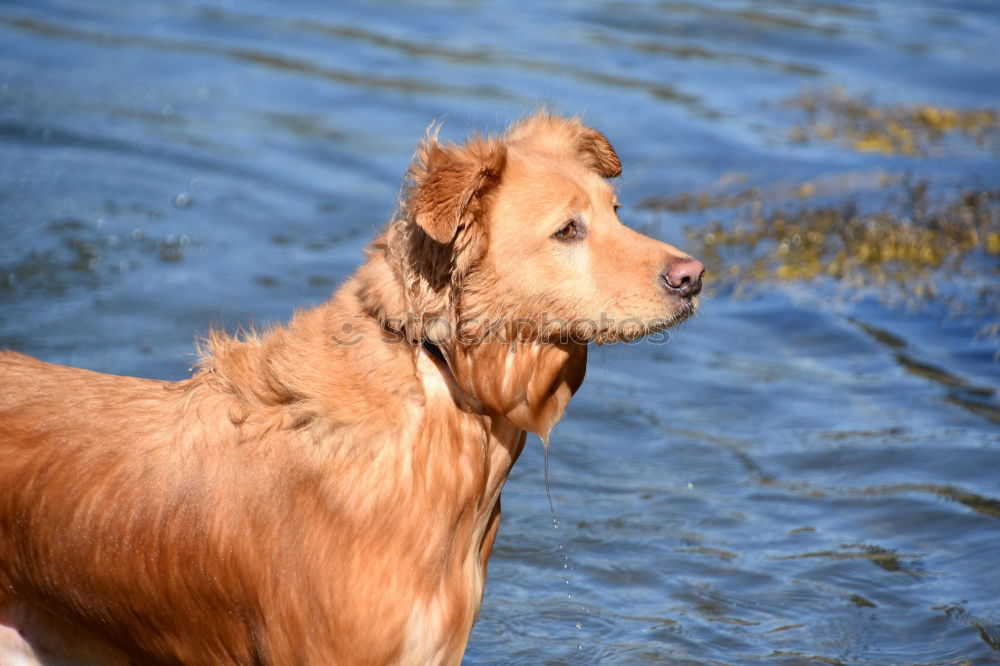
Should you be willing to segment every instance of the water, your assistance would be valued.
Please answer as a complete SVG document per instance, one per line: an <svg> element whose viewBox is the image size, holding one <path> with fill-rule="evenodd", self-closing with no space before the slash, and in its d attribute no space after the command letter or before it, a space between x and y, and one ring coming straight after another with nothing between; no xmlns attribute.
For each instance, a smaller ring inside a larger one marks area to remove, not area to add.
<svg viewBox="0 0 1000 666"><path fill-rule="evenodd" d="M297 306L319 303L358 265L364 244L394 208L397 189L415 142L432 119L444 119L444 135L458 139L471 129L496 129L542 102L578 113L610 135L624 162L621 196L625 221L683 247L712 219L728 225L775 206L845 205L901 211L884 180L928 181L933 202L1000 183L996 144L951 132L923 151L874 150L881 137L856 134L855 120L820 115L820 127L788 99L836 90L877 107L929 105L968 110L1000 107L1000 5L987 1L908 1L504 2L65 2L6 0L0 14L0 344L54 361L115 373L180 379L194 361L192 340L212 323L228 327L286 319ZM973 285L988 300L997 293L997 257L979 252L968 259L969 277L932 280L971 307L958 313L941 299L917 308L884 304L870 286L760 279L740 298L715 275L700 315L663 343L593 349L586 383L552 435L552 493L561 529L552 530L539 441L532 439L504 494L504 522L490 566L484 606L469 645L466 663L1000 664L1000 368L996 340L975 336L994 316L977 313ZM723 193L757 191L744 203L655 210L638 202L688 193Z"/></svg>

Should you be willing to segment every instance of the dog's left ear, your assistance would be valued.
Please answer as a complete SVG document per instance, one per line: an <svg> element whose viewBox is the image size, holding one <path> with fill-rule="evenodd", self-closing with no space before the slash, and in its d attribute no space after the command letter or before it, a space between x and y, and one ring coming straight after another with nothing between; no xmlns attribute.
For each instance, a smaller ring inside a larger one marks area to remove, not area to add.
<svg viewBox="0 0 1000 666"><path fill-rule="evenodd" d="M449 245L461 230L486 214L484 197L498 185L506 162L506 148L501 141L475 138L463 145L443 145L433 137L428 137L420 145L410 171L411 184L407 204L416 223L430 238L443 245Z"/></svg>
<svg viewBox="0 0 1000 666"><path fill-rule="evenodd" d="M587 127L582 127L577 140L577 151L583 163L605 178L612 178L621 175L622 169L621 161L608 140L600 131Z"/></svg>
<svg viewBox="0 0 1000 666"><path fill-rule="evenodd" d="M457 322L458 296L463 280L485 253L487 233L485 221L492 191L499 184L506 162L506 146L498 139L473 138L464 145L443 144L430 134L419 145L410 168L399 215L389 226L385 234L373 245L370 260L358 273L359 295L367 310L380 319L384 326L400 331L410 340L445 341L453 332L443 322Z"/></svg>

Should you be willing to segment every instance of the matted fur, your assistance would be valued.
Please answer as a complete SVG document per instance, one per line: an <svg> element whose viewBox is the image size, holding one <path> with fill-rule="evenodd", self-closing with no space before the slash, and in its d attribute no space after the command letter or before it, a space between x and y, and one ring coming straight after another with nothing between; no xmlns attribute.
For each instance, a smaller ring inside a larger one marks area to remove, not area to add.
<svg viewBox="0 0 1000 666"><path fill-rule="evenodd" d="M676 296L662 286L664 271L685 255L620 225L608 177L619 175L621 163L605 136L575 120L540 112L518 123L502 136L446 145L429 133L415 154L396 214L372 245L365 264L328 302L268 331L235 337L214 331L205 342L198 371L186 381L168 382L106 375L47 363L11 352L0 353L0 663L175 664L458 664L481 601L487 561L499 526L501 489L530 431L546 438L584 378L588 342L633 338L683 319L696 308L696 298ZM574 240L557 237L569 219L582 230Z"/></svg>

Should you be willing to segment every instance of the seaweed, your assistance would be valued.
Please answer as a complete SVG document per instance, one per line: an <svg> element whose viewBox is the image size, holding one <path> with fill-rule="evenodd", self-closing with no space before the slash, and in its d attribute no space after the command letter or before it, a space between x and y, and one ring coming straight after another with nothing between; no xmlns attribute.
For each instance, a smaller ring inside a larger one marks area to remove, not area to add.
<svg viewBox="0 0 1000 666"><path fill-rule="evenodd" d="M985 323L980 333L995 339L1000 333L1000 291L997 287L1000 265L1000 190L965 190L931 200L928 182L904 182L899 204L864 213L855 202L814 203L806 199L793 208L763 206L758 198L736 222L726 223L715 220L699 226L689 226L685 229L691 252L702 258L717 286L735 293L751 292L769 283L829 280L862 295L876 291L887 302L902 302L918 308L936 298L946 302L950 311L971 314ZM692 194L689 199L696 201L703 197L725 203L728 197Z"/></svg>
<svg viewBox="0 0 1000 666"><path fill-rule="evenodd" d="M949 148L955 148L958 141L972 142L977 148L995 152L1000 145L1000 115L994 108L962 109L938 105L916 104L876 105L869 96L851 96L839 87L828 90L811 90L784 101L783 107L804 111L805 121L789 130L788 139L794 143L806 143L814 139L825 141L840 141L843 145L860 152L876 152L886 155L924 156L947 152Z"/></svg>

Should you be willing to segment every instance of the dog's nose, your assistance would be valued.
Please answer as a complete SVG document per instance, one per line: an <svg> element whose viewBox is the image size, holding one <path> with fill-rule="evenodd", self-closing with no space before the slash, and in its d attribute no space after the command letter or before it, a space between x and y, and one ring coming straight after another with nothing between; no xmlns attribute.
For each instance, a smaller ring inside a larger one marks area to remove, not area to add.
<svg viewBox="0 0 1000 666"><path fill-rule="evenodd" d="M669 265L660 276L668 292L675 294L683 298L691 297L700 293L702 286L702 278L704 274L704 265L699 261L690 257L686 257Z"/></svg>

